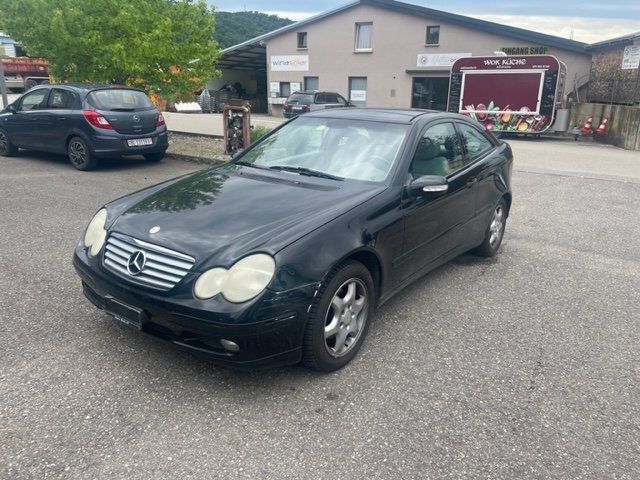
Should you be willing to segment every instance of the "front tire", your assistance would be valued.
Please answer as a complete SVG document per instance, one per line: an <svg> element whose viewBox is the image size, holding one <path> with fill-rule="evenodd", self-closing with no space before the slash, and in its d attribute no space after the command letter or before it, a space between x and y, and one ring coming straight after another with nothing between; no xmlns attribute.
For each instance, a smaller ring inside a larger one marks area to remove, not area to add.
<svg viewBox="0 0 640 480"><path fill-rule="evenodd" d="M144 155L145 160L152 163L159 162L165 157L165 152L158 152L160 153L156 153L148 154Z"/></svg>
<svg viewBox="0 0 640 480"><path fill-rule="evenodd" d="M303 364L312 369L324 372L331 372L342 368L354 358L361 346L368 331L369 325L373 317L376 300L374 284L371 275L365 266L355 261L347 261L334 269L322 284L310 311L310 316L306 328L303 345Z"/></svg>
<svg viewBox="0 0 640 480"><path fill-rule="evenodd" d="M67 150L70 162L77 170L85 171L94 170L97 166L97 160L88 147L85 141L79 137L74 137L69 141Z"/></svg>
<svg viewBox="0 0 640 480"><path fill-rule="evenodd" d="M18 154L18 148L14 145L13 145L8 136L4 130L0 130L0 156L10 157Z"/></svg>
<svg viewBox="0 0 640 480"><path fill-rule="evenodd" d="M495 256L503 240L507 217L507 208L504 200L502 198L494 210L491 221L485 232L485 236L482 244L473 250L472 253L484 257L491 257Z"/></svg>

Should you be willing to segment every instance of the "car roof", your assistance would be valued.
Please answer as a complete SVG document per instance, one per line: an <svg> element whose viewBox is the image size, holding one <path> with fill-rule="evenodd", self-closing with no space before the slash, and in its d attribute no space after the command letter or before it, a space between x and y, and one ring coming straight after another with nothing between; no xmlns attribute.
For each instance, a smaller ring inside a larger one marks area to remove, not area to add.
<svg viewBox="0 0 640 480"><path fill-rule="evenodd" d="M57 84L53 84L41 85L43 87L64 87L80 91L87 92L94 90L114 88L123 89L139 90L139 89L122 85L116 84L108 84L86 83L61 83Z"/></svg>
<svg viewBox="0 0 640 480"><path fill-rule="evenodd" d="M338 92L329 91L311 90L299 90L301 91L296 91L292 93L292 95L297 94L309 95L320 94L324 94L328 93L339 94Z"/></svg>
<svg viewBox="0 0 640 480"><path fill-rule="evenodd" d="M456 114L432 110L379 108L333 108L307 113L305 117L313 116L313 117L336 118L358 120L374 121L403 124L411 124L418 118L425 116L448 118L455 118L460 116Z"/></svg>

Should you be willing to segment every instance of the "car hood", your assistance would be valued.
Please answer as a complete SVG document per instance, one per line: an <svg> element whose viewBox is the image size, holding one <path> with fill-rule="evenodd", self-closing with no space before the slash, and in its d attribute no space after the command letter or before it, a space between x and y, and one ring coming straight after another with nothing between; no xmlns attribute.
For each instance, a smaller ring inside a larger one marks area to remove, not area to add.
<svg viewBox="0 0 640 480"><path fill-rule="evenodd" d="M196 257L196 269L210 268L213 264L227 267L249 252L263 251L273 255L286 246L383 191L386 186L360 182L326 180L281 172L273 172L230 164L217 168L204 170L150 189L119 200L108 206L118 215L109 227L110 232L118 232ZM158 232L149 233L152 228Z"/></svg>

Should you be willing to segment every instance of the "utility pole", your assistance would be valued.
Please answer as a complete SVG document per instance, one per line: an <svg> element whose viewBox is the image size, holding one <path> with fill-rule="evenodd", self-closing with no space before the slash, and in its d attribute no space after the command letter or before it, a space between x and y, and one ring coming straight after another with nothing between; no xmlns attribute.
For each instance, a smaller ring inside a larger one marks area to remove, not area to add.
<svg viewBox="0 0 640 480"><path fill-rule="evenodd" d="M0 56L0 92L2 96L3 106L4 109L8 106L8 102L6 86L5 81L4 68L2 60L2 56Z"/></svg>

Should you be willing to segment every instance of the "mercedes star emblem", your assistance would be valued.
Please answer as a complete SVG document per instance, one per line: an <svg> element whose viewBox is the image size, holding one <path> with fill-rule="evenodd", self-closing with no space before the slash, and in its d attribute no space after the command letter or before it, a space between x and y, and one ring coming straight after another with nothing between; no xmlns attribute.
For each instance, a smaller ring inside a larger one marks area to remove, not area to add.
<svg viewBox="0 0 640 480"><path fill-rule="evenodd" d="M143 251L138 250L132 253L129 258L127 264L127 270L131 276L136 276L140 274L144 268L146 261L146 257Z"/></svg>
<svg viewBox="0 0 640 480"><path fill-rule="evenodd" d="M141 117L138 115L133 115L133 121L137 123L139 123L141 121Z"/></svg>

